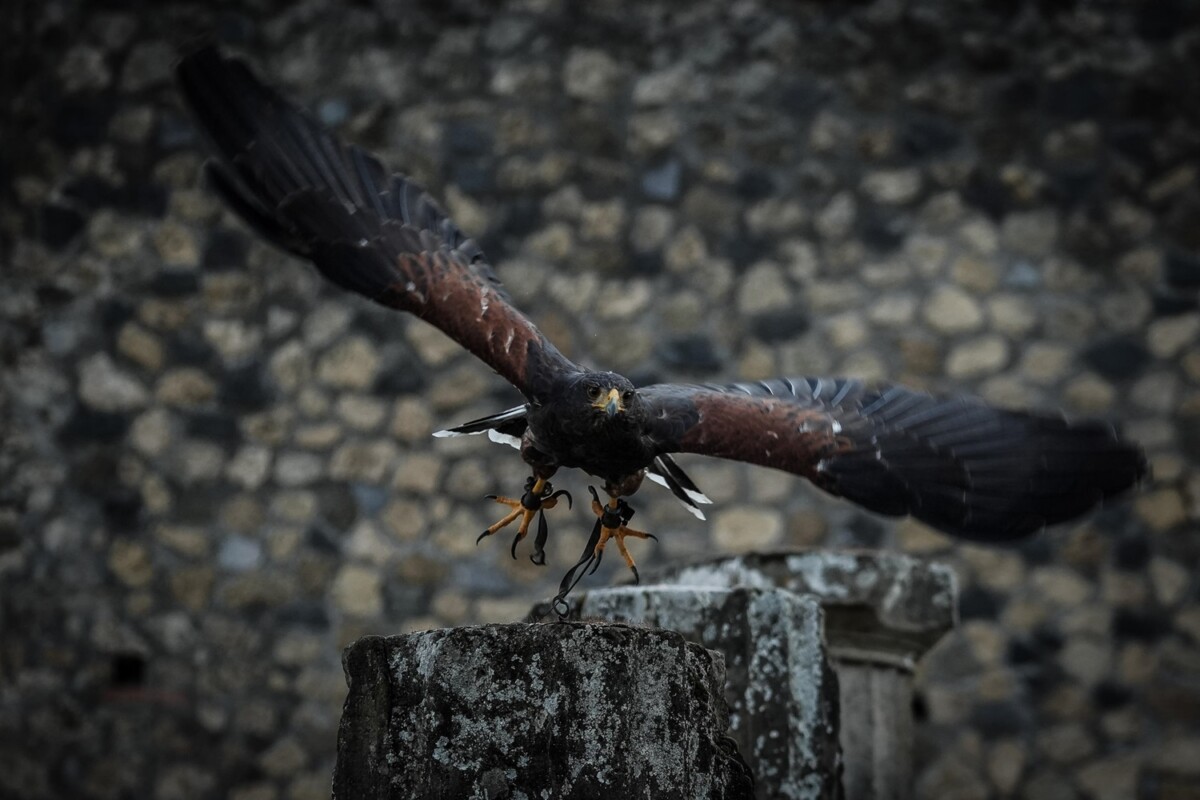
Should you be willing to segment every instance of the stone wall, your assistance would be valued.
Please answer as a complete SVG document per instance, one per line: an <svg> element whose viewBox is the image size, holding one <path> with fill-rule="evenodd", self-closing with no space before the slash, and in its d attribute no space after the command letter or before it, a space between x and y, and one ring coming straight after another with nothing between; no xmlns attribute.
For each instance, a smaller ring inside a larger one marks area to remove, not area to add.
<svg viewBox="0 0 1200 800"><path fill-rule="evenodd" d="M918 525L862 515L785 475L691 458L683 463L717 504L704 524L650 486L637 499L638 521L663 541L635 549L643 568L692 555L791 545L864 545L938 556L960 573L964 625L928 657L917 683L917 796L932 798L1175 798L1189 796L1200 772L1200 607L1194 570L1200 552L1200 223L1200 16L1192 3L911 2L593 2L163 3L140 15L112 3L53 1L8 7L2 16L5 111L0 169L2 424L0 470L0 796L302 799L328 797L338 715L346 692L338 649L357 637L471 622L514 621L555 586L591 527L585 512L556 509L546 569L507 557L508 541L473 543L496 512L481 496L520 489L516 454L482 439L431 440L430 430L514 404L516 393L436 333L323 285L311 270L255 242L200 185L200 148L168 80L177 47L204 31L250 55L259 69L330 123L432 187L466 230L480 238L513 295L569 356L650 382L850 373L1117 419L1149 450L1156 476L1134 500L1010 550L955 545ZM586 497L583 476L562 475L558 485ZM587 586L624 577L610 562Z"/></svg>

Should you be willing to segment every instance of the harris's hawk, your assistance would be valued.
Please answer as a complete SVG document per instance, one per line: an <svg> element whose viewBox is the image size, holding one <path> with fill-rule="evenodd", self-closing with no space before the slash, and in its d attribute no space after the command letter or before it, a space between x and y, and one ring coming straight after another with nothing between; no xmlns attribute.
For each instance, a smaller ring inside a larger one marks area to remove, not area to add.
<svg viewBox="0 0 1200 800"><path fill-rule="evenodd" d="M206 166L210 185L249 226L275 245L312 263L335 284L390 307L413 314L438 328L513 384L525 398L524 404L442 434L483 433L517 445L532 473L520 498L493 497L512 509L481 538L517 522L513 550L538 518L533 559L543 564L546 524L541 512L559 502L550 480L559 468L580 468L603 483L604 501L590 488L596 522L581 561L565 576L559 600L612 539L629 567L637 571L623 539L650 535L627 526L633 512L626 500L650 476L692 509L708 501L672 459L672 453L693 453L773 467L807 478L822 489L883 515L910 515L953 536L989 543L1016 539L1079 516L1136 483L1147 470L1142 452L1101 421L1067 422L1062 416L1001 410L965 397L937 397L895 385L871 386L847 379L789 378L725 385L662 384L638 387L617 373L589 370L570 361L511 303L483 253L420 187L358 147L346 144L258 80L245 64L206 46L183 58L176 69L182 93L216 153Z"/></svg>

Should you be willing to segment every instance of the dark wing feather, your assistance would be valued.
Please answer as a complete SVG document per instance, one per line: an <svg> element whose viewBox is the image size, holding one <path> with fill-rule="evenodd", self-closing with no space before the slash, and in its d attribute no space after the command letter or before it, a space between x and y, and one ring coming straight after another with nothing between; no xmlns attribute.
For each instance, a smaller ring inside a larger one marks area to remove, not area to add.
<svg viewBox="0 0 1200 800"><path fill-rule="evenodd" d="M206 166L211 186L250 227L277 246L309 260L333 283L388 306L415 314L443 331L520 389L530 400L538 401L553 375L577 369L511 303L477 244L466 237L418 185L399 174L389 174L375 157L334 137L307 114L262 84L244 63L223 57L215 48L205 47L183 58L176 69L182 93L218 157Z"/></svg>
<svg viewBox="0 0 1200 800"><path fill-rule="evenodd" d="M658 385L639 390L651 408L651 436L664 452L690 452L759 464L805 476L824 489L884 515L909 514L947 533L974 540L1001 541L1032 534L1046 525L1070 520L1135 484L1147 471L1141 449L1119 439L1111 426L1097 421L1068 422L1060 416L1005 411L965 397L935 397L898 386L868 387L857 381L801 378L717 386Z"/></svg>

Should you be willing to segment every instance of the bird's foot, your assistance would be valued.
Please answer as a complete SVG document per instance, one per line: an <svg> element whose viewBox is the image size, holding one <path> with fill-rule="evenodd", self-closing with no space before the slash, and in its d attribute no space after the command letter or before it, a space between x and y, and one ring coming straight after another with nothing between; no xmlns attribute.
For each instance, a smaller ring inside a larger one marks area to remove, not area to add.
<svg viewBox="0 0 1200 800"><path fill-rule="evenodd" d="M592 497L592 510L597 516L591 535L580 559L565 575L560 585L560 589L551 604L560 617L566 617L570 608L565 598L583 576L594 573L601 563L605 547L610 540L615 540L619 551L634 576L635 584L641 581L635 562L624 541L626 537L658 541L655 536L646 532L630 528L627 524L636 511L622 498L612 496L607 504L602 504L594 487L588 486Z"/></svg>
<svg viewBox="0 0 1200 800"><path fill-rule="evenodd" d="M597 515L600 526L600 535L594 547L594 561L588 573L592 573L598 568L606 545L610 539L615 540L619 551L634 576L635 584L640 583L640 576L635 562L624 542L626 537L658 541L654 535L627 526L635 511L623 498L612 497L607 505L602 504L595 489L589 486L592 497L592 510Z"/></svg>
<svg viewBox="0 0 1200 800"><path fill-rule="evenodd" d="M526 481L524 494L518 499L488 494L487 498L504 505L509 506L512 510L497 522L486 529L477 539L476 544L512 523L519 517L521 520L511 546L511 554L515 560L517 544L525 538L534 517L538 517L538 530L534 544L534 550L530 557L532 562L539 565L545 565L544 546L548 536L548 526L543 512L556 506L560 497L565 497L569 508L572 504L571 494L565 490L554 491L552 485L547 479L531 477Z"/></svg>

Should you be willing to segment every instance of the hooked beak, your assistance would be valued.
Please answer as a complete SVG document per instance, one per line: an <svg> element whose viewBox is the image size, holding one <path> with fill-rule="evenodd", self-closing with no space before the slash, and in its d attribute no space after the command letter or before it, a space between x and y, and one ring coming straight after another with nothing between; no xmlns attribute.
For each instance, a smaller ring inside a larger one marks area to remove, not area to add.
<svg viewBox="0 0 1200 800"><path fill-rule="evenodd" d="M624 406L621 400L620 392L615 388L610 390L607 396L597 401L594 406L604 410L608 417L611 418L620 412L624 412Z"/></svg>

